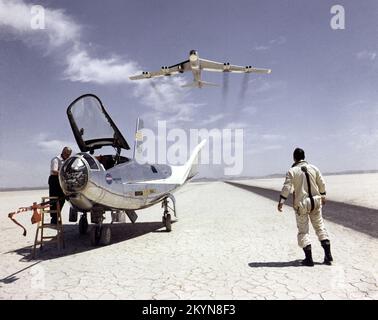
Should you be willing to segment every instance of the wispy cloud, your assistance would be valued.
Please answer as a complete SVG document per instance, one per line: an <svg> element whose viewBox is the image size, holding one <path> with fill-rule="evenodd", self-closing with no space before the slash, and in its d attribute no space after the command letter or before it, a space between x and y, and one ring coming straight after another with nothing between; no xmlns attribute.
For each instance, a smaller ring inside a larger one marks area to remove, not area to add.
<svg viewBox="0 0 378 320"><path fill-rule="evenodd" d="M202 120L200 123L201 126L204 126L215 123L220 120L224 118L225 116L225 114L220 113L222 114L211 115L206 119Z"/></svg>
<svg viewBox="0 0 378 320"><path fill-rule="evenodd" d="M6 168L6 170L0 170L0 187L11 187L38 186L47 185L47 177L49 173L49 166L52 156L60 154L64 146L68 146L73 149L73 153L77 153L76 147L76 143L72 141L66 141L52 138L49 134L42 132L24 139L27 144L31 146L34 151L33 154L29 154L25 157L17 157L13 159L3 157L3 159L0 154L0 168ZM28 150L25 150L25 154L27 154Z"/></svg>
<svg viewBox="0 0 378 320"><path fill-rule="evenodd" d="M170 124L176 124L180 122L189 122L194 120L194 116L197 108L205 106L203 103L195 103L189 99L189 90L181 87L186 81L181 77L165 77L160 79L150 80L144 80L135 83L134 96L139 99L140 102L153 110L143 115L143 118L152 120L156 123L156 119L164 119Z"/></svg>
<svg viewBox="0 0 378 320"><path fill-rule="evenodd" d="M41 152L45 152L47 154L58 154L62 151L63 147L68 146L72 148L72 146L76 146L76 143L72 141L67 141L56 139L51 139L47 133L41 133L32 138L32 143L36 145L39 149Z"/></svg>
<svg viewBox="0 0 378 320"><path fill-rule="evenodd" d="M44 54L53 55L59 63L64 65L64 78L76 82L92 82L101 84L126 83L130 81L128 77L139 69L136 62L132 61L125 61L119 57L113 56L103 59L99 59L92 56L89 52L87 47L82 41L82 26L76 22L64 10L56 9L44 8L45 24L45 29L39 29L35 30L31 27L32 11L32 4L28 4L21 0L0 0L0 30L13 34L13 36L29 45L38 47L42 50Z"/></svg>
<svg viewBox="0 0 378 320"><path fill-rule="evenodd" d="M243 107L242 112L244 112L249 115L254 115L256 114L258 110L257 108L252 106L249 106L244 108Z"/></svg>
<svg viewBox="0 0 378 320"><path fill-rule="evenodd" d="M366 100L358 99L359 100L355 100L350 102L345 105L346 108L354 108L364 106L368 103Z"/></svg>
<svg viewBox="0 0 378 320"><path fill-rule="evenodd" d="M285 140L285 136L276 134L262 134L258 137L261 139L265 141L280 141Z"/></svg>
<svg viewBox="0 0 378 320"><path fill-rule="evenodd" d="M225 125L225 129L241 129L248 128L248 124L244 122L229 122L229 123Z"/></svg>
<svg viewBox="0 0 378 320"><path fill-rule="evenodd" d="M269 43L269 44L274 45L281 45L285 43L286 43L287 40L286 37L282 36L279 36L278 38L270 40Z"/></svg>
<svg viewBox="0 0 378 320"><path fill-rule="evenodd" d="M64 72L65 79L75 82L91 82L101 84L128 83L130 75L136 72L138 68L137 63L130 61L124 61L120 58L115 56L107 59L99 59L91 57L86 50L84 50L78 46L72 54L67 55L67 66Z"/></svg>
<svg viewBox="0 0 378 320"><path fill-rule="evenodd" d="M254 51L264 51L269 50L273 47L278 46L285 44L287 40L286 37L282 36L277 37L279 38L273 39L264 44L255 45L253 48Z"/></svg>
<svg viewBox="0 0 378 320"><path fill-rule="evenodd" d="M25 159L12 159L12 160L0 158L0 168L6 168L6 170L1 170L0 175L0 187L3 188L21 187L28 186L40 186L47 185L47 177L49 170L48 161L50 160L45 161L40 158L36 161L25 161ZM4 203L7 207L10 204Z"/></svg>
<svg viewBox="0 0 378 320"><path fill-rule="evenodd" d="M258 45L253 48L255 51L262 51L270 49L270 46L266 45Z"/></svg>
<svg viewBox="0 0 378 320"><path fill-rule="evenodd" d="M273 103L284 96L286 91L287 85L287 81L277 80L273 80L266 78L255 78L248 81L248 91L246 92L244 100L249 102L253 100L253 105L246 105L242 110L245 114L250 115L254 115L258 110L255 106L262 106Z"/></svg>
<svg viewBox="0 0 378 320"><path fill-rule="evenodd" d="M256 78L249 81L249 85L251 89L251 93L256 95L259 94L275 91L277 92L281 90L286 88L286 81L272 80L260 78Z"/></svg>
<svg viewBox="0 0 378 320"><path fill-rule="evenodd" d="M250 129L247 133L248 139L247 143L248 147L246 154L252 155L261 154L268 152L273 152L271 151L279 150L284 148L284 143L287 138L285 135L269 133L254 132Z"/></svg>
<svg viewBox="0 0 378 320"><path fill-rule="evenodd" d="M374 148L378 147L378 129L370 129L370 130L362 126L356 126L354 127L349 129L348 135L349 135L348 143L353 147L358 150L365 150L368 148Z"/></svg>
<svg viewBox="0 0 378 320"><path fill-rule="evenodd" d="M31 27L32 13L32 4L27 4L21 0L0 0L0 26L8 31L21 38L30 44L37 44L51 49L59 47L69 42L77 42L80 36L81 27L72 20L63 10L55 9L45 9L45 22L46 28L41 30L35 30Z"/></svg>
<svg viewBox="0 0 378 320"><path fill-rule="evenodd" d="M252 144L249 148L246 153L246 155L256 155L283 149L283 146L281 145L264 145L264 146L256 144Z"/></svg>
<svg viewBox="0 0 378 320"><path fill-rule="evenodd" d="M256 129L249 129L248 131L248 135L252 143L259 143L263 144L272 143L278 143L283 141L287 139L287 137L286 136L281 134L267 133L258 132L258 129L254 128Z"/></svg>
<svg viewBox="0 0 378 320"><path fill-rule="evenodd" d="M44 8L46 24L46 28L41 30L34 30L31 26L31 11L32 5L26 3L22 0L0 0L0 29L29 45L38 47L43 52L56 58L56 61L63 65L63 79L75 82L106 84L134 84L133 91L134 96L138 98L140 102L152 110L147 116L163 118L171 122L187 122L193 120L193 110L202 105L188 101L188 91L180 87L185 82L181 77L160 79L156 82L150 81L130 82L129 76L136 73L141 69L136 62L113 54L104 58L98 58L92 54L90 49L82 39L82 26L69 16L64 10Z"/></svg>
<svg viewBox="0 0 378 320"><path fill-rule="evenodd" d="M357 53L356 54L357 59L361 60L365 60L374 61L377 57L377 52L375 51L364 50Z"/></svg>

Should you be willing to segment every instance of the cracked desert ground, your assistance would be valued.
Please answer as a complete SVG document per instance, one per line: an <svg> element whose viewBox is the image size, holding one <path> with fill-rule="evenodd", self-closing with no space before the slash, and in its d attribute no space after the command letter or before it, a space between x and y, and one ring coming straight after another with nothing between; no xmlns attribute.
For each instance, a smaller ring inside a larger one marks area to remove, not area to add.
<svg viewBox="0 0 378 320"><path fill-rule="evenodd" d="M285 205L283 214L276 212L276 201L262 192L255 192L222 182L198 182L190 183L176 193L178 221L173 224L171 233L166 233L161 221L162 211L159 205L137 212L139 216L137 223L112 224L112 243L104 247L92 247L88 235L79 236L77 223L68 222L68 204L64 206L63 214L66 247L59 252L54 244L47 244L43 251L37 253L36 260L29 260L35 233L35 225L30 224L31 213L19 215L19 219L28 229L27 237L22 237L22 230L8 219L7 213L20 206L26 206L48 194L48 190L0 192L0 227L2 239L0 246L0 299L229 299L378 299L378 242L377 238L378 202L378 174L326 176L328 199L331 200L325 222L331 238L332 250L335 261L332 266L322 265L323 251L312 229L313 254L316 265L312 268L299 266L298 260L303 258L303 252L296 244L296 229L294 213L291 207ZM244 185L276 190L280 189L283 179L261 179L233 181ZM352 204L346 223L340 222L345 208L342 204Z"/></svg>

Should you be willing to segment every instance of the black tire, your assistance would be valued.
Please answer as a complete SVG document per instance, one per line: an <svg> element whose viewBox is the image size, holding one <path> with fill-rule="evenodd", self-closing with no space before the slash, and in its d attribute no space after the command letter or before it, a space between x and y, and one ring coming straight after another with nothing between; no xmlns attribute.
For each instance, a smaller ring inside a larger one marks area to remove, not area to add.
<svg viewBox="0 0 378 320"><path fill-rule="evenodd" d="M167 232L171 232L172 228L171 223L172 225L171 219L171 215L169 214L167 214L165 220L165 224L166 230Z"/></svg>
<svg viewBox="0 0 378 320"><path fill-rule="evenodd" d="M70 206L69 213L69 222L77 222L78 216L78 211L75 209L71 207Z"/></svg>
<svg viewBox="0 0 378 320"><path fill-rule="evenodd" d="M88 230L88 221L86 216L84 215L82 215L79 221L79 233L82 235L86 234Z"/></svg>
<svg viewBox="0 0 378 320"><path fill-rule="evenodd" d="M110 244L111 242L111 230L110 226L104 226L101 231L99 242L100 245L105 246Z"/></svg>
<svg viewBox="0 0 378 320"><path fill-rule="evenodd" d="M101 235L102 227L101 227L97 225L91 229L90 240L91 238L91 244L94 246L98 246L99 244Z"/></svg>

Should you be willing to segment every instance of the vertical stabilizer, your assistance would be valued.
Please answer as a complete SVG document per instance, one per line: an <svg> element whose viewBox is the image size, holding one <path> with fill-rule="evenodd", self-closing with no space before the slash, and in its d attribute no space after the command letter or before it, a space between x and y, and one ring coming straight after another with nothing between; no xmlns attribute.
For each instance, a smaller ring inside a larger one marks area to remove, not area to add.
<svg viewBox="0 0 378 320"><path fill-rule="evenodd" d="M143 134L142 130L144 126L144 123L142 119L138 117L137 119L136 126L135 134L134 153L133 157L137 162L140 160L142 160L143 156L143 150L142 146L143 140Z"/></svg>

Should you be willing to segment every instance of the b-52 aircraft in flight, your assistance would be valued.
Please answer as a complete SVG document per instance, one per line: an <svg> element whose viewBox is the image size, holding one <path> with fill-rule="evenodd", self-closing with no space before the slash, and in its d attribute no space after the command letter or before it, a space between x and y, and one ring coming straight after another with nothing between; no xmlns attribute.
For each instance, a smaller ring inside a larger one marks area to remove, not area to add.
<svg viewBox="0 0 378 320"><path fill-rule="evenodd" d="M251 66L241 66L233 65L228 62L222 63L200 58L196 50L191 50L189 54L189 59L180 63L170 66L165 66L161 67L161 70L153 72L143 72L139 75L128 77L132 80L138 80L166 76L176 75L188 71L192 71L194 79L192 83L185 84L181 87L196 87L201 88L204 86L218 86L217 84L206 82L201 79L201 71L225 72L240 73L258 73L267 74L271 73L271 69L256 68Z"/></svg>
<svg viewBox="0 0 378 320"><path fill-rule="evenodd" d="M111 231L109 225L103 225L105 211L111 211L113 216L127 215L134 224L137 217L135 210L142 209L161 203L164 210L162 221L167 231L171 231L171 211L176 216L175 200L172 193L189 181L197 172L197 156L207 140L204 140L196 146L188 161L183 166L172 166L164 164L140 164L137 160L137 155L142 152L140 147L143 141L141 129L144 123L138 118L137 124L133 159L128 158L120 155L122 149L129 150L129 145L108 114L99 98L91 94L87 94L78 98L69 105L67 112L72 130L81 152L67 159L60 170L59 175L59 182L71 206L70 213L70 221L77 221L77 212L82 213L79 223L79 231L83 234L87 232L88 226L87 213L91 214L91 222L97 224L91 231L91 242L95 245L99 244L105 245L110 243ZM94 156L94 150L99 149L105 146L113 146L116 151L114 155L106 155Z"/></svg>

